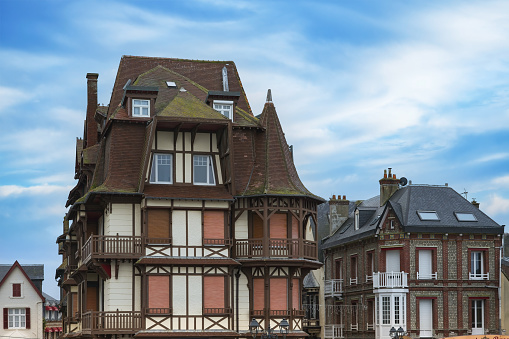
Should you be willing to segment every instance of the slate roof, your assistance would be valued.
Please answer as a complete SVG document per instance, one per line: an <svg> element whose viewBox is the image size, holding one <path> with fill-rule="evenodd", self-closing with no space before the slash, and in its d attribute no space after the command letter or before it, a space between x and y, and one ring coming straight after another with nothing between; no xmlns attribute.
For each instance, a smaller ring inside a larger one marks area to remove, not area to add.
<svg viewBox="0 0 509 339"><path fill-rule="evenodd" d="M319 284L314 275L312 272L310 272L304 277L303 282L303 288L318 288L320 287Z"/></svg>
<svg viewBox="0 0 509 339"><path fill-rule="evenodd" d="M450 187L444 186L422 185L409 185L398 189L384 206L379 206L379 195L364 201L358 207L360 212L359 229L354 230L354 212L350 210L349 217L341 227L331 236L323 240L322 248L328 248L374 235L380 226L381 219L380 217L388 206L392 207L402 225L404 232L435 233L464 233L503 234L504 227L499 225L479 209ZM440 218L436 221L420 220L417 211L435 211ZM472 213L478 221L473 222L458 221L454 212Z"/></svg>

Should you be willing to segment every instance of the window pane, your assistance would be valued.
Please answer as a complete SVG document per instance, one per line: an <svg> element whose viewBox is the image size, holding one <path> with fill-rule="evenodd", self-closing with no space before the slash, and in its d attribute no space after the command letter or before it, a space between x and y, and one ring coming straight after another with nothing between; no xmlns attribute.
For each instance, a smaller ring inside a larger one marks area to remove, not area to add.
<svg viewBox="0 0 509 339"><path fill-rule="evenodd" d="M215 181L214 176L213 165L212 161L209 161L208 168L209 181L207 181L211 184L213 184ZM211 160L210 157L209 159Z"/></svg>
<svg viewBox="0 0 509 339"><path fill-rule="evenodd" d="M394 297L394 308L395 324L400 324L400 312L399 297L395 296L397 297Z"/></svg>
<svg viewBox="0 0 509 339"><path fill-rule="evenodd" d="M154 154L151 171L150 178L150 182L161 183L172 183L172 154Z"/></svg>
<svg viewBox="0 0 509 339"><path fill-rule="evenodd" d="M140 108L138 107L134 107L134 115L140 115Z"/></svg>
<svg viewBox="0 0 509 339"><path fill-rule="evenodd" d="M382 323L385 324L390 324L390 297L382 297Z"/></svg>

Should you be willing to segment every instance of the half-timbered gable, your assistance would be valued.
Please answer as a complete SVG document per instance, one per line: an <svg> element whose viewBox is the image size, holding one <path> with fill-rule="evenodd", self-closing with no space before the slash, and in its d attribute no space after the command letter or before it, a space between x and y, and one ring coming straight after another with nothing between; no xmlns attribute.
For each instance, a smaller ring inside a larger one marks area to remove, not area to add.
<svg viewBox="0 0 509 339"><path fill-rule="evenodd" d="M67 203L70 208L64 221L64 233L57 239L64 262L57 272L67 307L64 319L65 336L82 336L173 337L181 336L206 337L245 337L251 319L255 318L264 327L277 325L285 318L290 324L290 336L303 336L301 296L302 282L307 272L320 266L315 238L316 205L324 200L308 191L299 178L270 94L260 117L253 115L233 62L215 62L126 56L121 59L109 106L97 106L97 74L87 74L88 106L83 139L77 141L76 173L77 185L70 193Z"/></svg>

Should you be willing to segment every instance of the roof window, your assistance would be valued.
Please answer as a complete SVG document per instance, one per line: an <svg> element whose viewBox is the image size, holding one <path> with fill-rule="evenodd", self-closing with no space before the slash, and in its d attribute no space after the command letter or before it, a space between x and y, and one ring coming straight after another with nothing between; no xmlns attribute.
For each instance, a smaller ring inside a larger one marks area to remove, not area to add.
<svg viewBox="0 0 509 339"><path fill-rule="evenodd" d="M460 221L473 222L477 222L477 220L474 214L473 213L463 212L454 212L455 215L457 220Z"/></svg>
<svg viewBox="0 0 509 339"><path fill-rule="evenodd" d="M417 211L417 213L421 221L439 221L440 219L437 214L436 211Z"/></svg>
<svg viewBox="0 0 509 339"><path fill-rule="evenodd" d="M132 116L135 117L148 117L150 116L149 111L150 113L150 100L138 99L133 99L132 102Z"/></svg>
<svg viewBox="0 0 509 339"><path fill-rule="evenodd" d="M178 87L177 86L175 82L170 81L166 81L167 87L174 88Z"/></svg>
<svg viewBox="0 0 509 339"><path fill-rule="evenodd" d="M213 108L227 118L231 120L232 120L233 116L233 101L226 101L214 100L213 104Z"/></svg>

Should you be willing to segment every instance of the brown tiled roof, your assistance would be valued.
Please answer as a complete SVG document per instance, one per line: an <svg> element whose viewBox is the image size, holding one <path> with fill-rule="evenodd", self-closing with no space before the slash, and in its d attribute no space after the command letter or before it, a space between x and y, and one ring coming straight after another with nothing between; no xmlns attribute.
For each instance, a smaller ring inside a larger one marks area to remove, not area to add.
<svg viewBox="0 0 509 339"><path fill-rule="evenodd" d="M83 150L83 164L86 165L93 165L96 163L98 154L100 147L99 143Z"/></svg>
<svg viewBox="0 0 509 339"><path fill-rule="evenodd" d="M242 93L237 104L240 108L252 115L245 93L239 78L235 64L231 61L209 61L191 60L168 58L160 58L133 56L122 56L116 78L110 103L110 109L107 115L111 115L120 103L124 93L123 87L129 79L134 83L139 76L159 66L158 72L162 72L163 68L186 78L200 86L204 89L218 91L222 90L222 70L224 66L228 69L229 90ZM147 84L140 80L139 84Z"/></svg>
<svg viewBox="0 0 509 339"><path fill-rule="evenodd" d="M250 181L247 186L237 185L237 195L298 195L311 197L322 201L323 199L313 194L302 184L296 170L289 147L287 143L274 106L272 102L267 102L260 117L260 124L265 129L265 133L257 133L255 137L256 150L255 161ZM238 146L234 143L234 147Z"/></svg>
<svg viewBox="0 0 509 339"><path fill-rule="evenodd" d="M211 200L209 199L226 200L233 200L233 197L224 186L219 186L179 185L150 184L146 183L144 188L144 192L147 197L176 198L175 197L187 199L204 199Z"/></svg>

